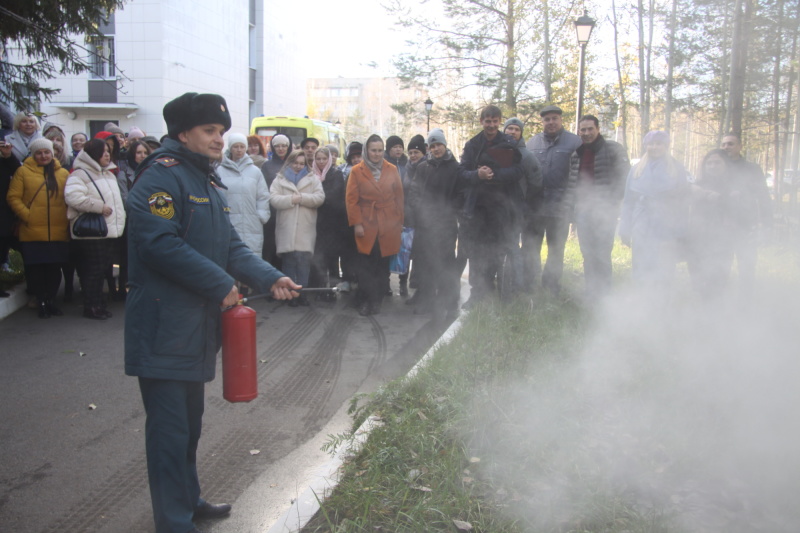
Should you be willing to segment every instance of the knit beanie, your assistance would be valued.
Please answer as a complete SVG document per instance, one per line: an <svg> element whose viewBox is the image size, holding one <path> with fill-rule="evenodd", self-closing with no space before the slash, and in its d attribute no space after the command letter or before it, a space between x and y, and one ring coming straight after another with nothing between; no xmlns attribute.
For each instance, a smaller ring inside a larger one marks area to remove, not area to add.
<svg viewBox="0 0 800 533"><path fill-rule="evenodd" d="M163 109L163 116L168 128L168 136L173 139L178 140L179 134L199 125L210 124L221 124L226 132L231 126L231 118L226 101L222 96L215 94L200 94L193 92L188 92L167 103Z"/></svg>
<svg viewBox="0 0 800 533"><path fill-rule="evenodd" d="M143 131L137 127L135 126L130 129L128 136L129 141L130 140L142 138L145 136Z"/></svg>
<svg viewBox="0 0 800 533"><path fill-rule="evenodd" d="M282 144L291 145L290 140L286 135L282 134L278 134L273 137L270 143L274 146L277 144Z"/></svg>
<svg viewBox="0 0 800 533"><path fill-rule="evenodd" d="M54 149L52 141L44 137L40 137L29 143L28 148L31 155L35 154L39 150L46 149L53 153Z"/></svg>
<svg viewBox="0 0 800 533"><path fill-rule="evenodd" d="M428 137L428 145L429 147L436 143L441 144L447 146L447 144L443 130L439 128L435 128L429 132Z"/></svg>
<svg viewBox="0 0 800 533"><path fill-rule="evenodd" d="M113 134L124 134L123 130L117 125L112 122L107 122L104 127L104 131L107 131Z"/></svg>
<svg viewBox="0 0 800 533"><path fill-rule="evenodd" d="M409 151L415 149L420 151L424 154L426 154L427 146L426 148L425 140L423 136L419 134L417 134L409 140L408 149Z"/></svg>
<svg viewBox="0 0 800 533"><path fill-rule="evenodd" d="M386 139L385 148L387 152L393 147L397 145L404 147L404 143L402 139L398 136L392 135Z"/></svg>
<svg viewBox="0 0 800 533"><path fill-rule="evenodd" d="M247 148L248 144L246 136L240 133L233 133L228 136L228 146L229 148L237 144L242 144Z"/></svg>
<svg viewBox="0 0 800 533"><path fill-rule="evenodd" d="M509 125L515 125L519 127L520 131L524 131L524 124L519 118L513 117L505 121L503 129L504 132Z"/></svg>

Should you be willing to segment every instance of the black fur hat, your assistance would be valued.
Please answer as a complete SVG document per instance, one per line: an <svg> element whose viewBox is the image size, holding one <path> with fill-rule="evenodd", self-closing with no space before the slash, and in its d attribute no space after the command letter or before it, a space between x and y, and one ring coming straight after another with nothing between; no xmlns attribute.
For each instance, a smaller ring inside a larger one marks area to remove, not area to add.
<svg viewBox="0 0 800 533"><path fill-rule="evenodd" d="M190 92L182 95L166 104L163 110L163 116L168 128L168 137L177 140L180 133L199 125L208 124L222 124L226 132L231 126L231 116L225 100L222 96L215 94L201 94Z"/></svg>

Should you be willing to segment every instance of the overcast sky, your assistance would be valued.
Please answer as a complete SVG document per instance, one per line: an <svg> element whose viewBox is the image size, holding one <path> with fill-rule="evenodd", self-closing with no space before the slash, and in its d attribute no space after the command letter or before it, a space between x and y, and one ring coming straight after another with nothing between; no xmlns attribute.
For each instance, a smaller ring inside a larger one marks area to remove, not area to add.
<svg viewBox="0 0 800 533"><path fill-rule="evenodd" d="M361 2L357 0L341 0L335 3L328 0L308 0L304 5L304 12L314 14L303 19L303 28L298 31L304 41L300 44L307 77L359 77L392 76L396 73L391 64L391 59L406 48L405 40L412 36L409 29L403 33L379 2ZM611 26L604 20L611 11L611 0L596 0L587 5L590 15L598 20L598 26L592 36L592 42L611 39ZM434 3L425 8L428 13L434 9ZM375 61L377 68L367 66ZM420 19L427 13L420 13ZM620 0L620 5L626 0Z"/></svg>

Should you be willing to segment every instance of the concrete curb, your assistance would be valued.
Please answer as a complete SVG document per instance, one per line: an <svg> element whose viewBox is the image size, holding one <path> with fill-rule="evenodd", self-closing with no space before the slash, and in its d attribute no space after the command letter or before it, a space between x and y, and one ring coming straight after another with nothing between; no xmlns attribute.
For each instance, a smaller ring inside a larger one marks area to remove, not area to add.
<svg viewBox="0 0 800 533"><path fill-rule="evenodd" d="M10 296L6 298L0 298L0 321L18 310L26 306L28 299L26 292L26 283L19 283L8 290Z"/></svg>
<svg viewBox="0 0 800 533"><path fill-rule="evenodd" d="M373 428L380 426L381 422L377 417L371 416L356 431L353 439L349 445L340 449L331 461L320 467L314 475L315 479L293 503L289 509L268 529L266 533L296 533L303 529L319 510L321 504L337 485L340 478L341 467L348 456L357 453L370 434ZM439 347L449 342L461 328L463 315L460 315L450 326L408 373L403 379L408 380L417 374L420 370L426 366Z"/></svg>

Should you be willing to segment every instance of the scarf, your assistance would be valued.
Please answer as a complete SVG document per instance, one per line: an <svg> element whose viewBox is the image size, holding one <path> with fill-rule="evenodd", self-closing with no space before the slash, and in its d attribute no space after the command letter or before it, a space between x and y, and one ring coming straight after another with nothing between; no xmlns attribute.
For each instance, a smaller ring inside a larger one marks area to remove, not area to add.
<svg viewBox="0 0 800 533"><path fill-rule="evenodd" d="M314 160L313 167L313 171L314 175L318 177L321 182L325 181L326 176L332 165L332 157L329 155L328 159L325 166L321 171Z"/></svg>
<svg viewBox="0 0 800 533"><path fill-rule="evenodd" d="M283 172L284 177L290 181L296 186L302 178L306 176L309 172L307 167L305 167L299 172L296 174L292 168L287 166Z"/></svg>
<svg viewBox="0 0 800 533"><path fill-rule="evenodd" d="M443 156L439 158L434 158L431 153L431 158L437 161L437 162L441 162L449 160L453 157L451 152L450 149L446 149L446 150ZM424 160L426 158L422 158L420 162Z"/></svg>
<svg viewBox="0 0 800 533"><path fill-rule="evenodd" d="M382 167L384 160L383 155L380 161L375 164L370 161L369 158L364 158L363 161L367 167L371 172L376 182L380 180Z"/></svg>
<svg viewBox="0 0 800 533"><path fill-rule="evenodd" d="M25 146L28 147L30 143L38 138L42 137L42 136L39 130L38 130L31 134L32 135L27 136L20 131L18 132Z"/></svg>

